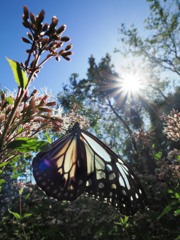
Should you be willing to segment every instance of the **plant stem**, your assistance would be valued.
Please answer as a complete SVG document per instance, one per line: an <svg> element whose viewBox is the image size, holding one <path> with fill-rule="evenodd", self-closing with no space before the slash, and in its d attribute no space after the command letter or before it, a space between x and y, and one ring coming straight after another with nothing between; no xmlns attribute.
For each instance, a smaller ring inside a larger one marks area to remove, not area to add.
<svg viewBox="0 0 180 240"><path fill-rule="evenodd" d="M33 78L38 68L35 67L37 66L40 56L40 54L36 57L36 62L35 60L33 68L28 78L28 82L25 88L24 89L19 87L16 98L14 106L5 126L3 133L0 140L0 152L2 151L4 143L6 139L8 132L9 128L11 125L16 115L17 108L18 108L24 97Z"/></svg>

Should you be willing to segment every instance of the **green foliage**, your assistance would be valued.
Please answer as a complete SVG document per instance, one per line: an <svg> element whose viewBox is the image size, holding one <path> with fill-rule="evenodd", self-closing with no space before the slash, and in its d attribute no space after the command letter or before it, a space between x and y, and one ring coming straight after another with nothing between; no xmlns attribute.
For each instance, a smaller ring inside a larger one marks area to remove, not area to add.
<svg viewBox="0 0 180 240"><path fill-rule="evenodd" d="M23 153L25 153L31 151L36 152L41 151L45 150L44 151L48 149L49 143L45 142L47 141L37 140L37 138L29 138L25 137L23 138L17 138L8 144L7 147L9 149L18 150L18 152Z"/></svg>
<svg viewBox="0 0 180 240"><path fill-rule="evenodd" d="M14 78L19 87L24 88L22 89L26 88L26 87L28 83L28 79L26 73L27 72L23 70L18 62L12 60L8 58L7 59L7 60L9 63L13 72L14 76Z"/></svg>
<svg viewBox="0 0 180 240"><path fill-rule="evenodd" d="M125 45L129 47L128 50L133 53L144 57L168 70L180 75L179 66L180 66L179 55L179 47L180 43L179 36L180 24L179 5L179 1L173 0L146 0L149 2L150 12L150 16L145 19L145 33L144 35L148 37L141 37L138 33L138 29L134 26L127 28L123 23L119 29L120 39Z"/></svg>
<svg viewBox="0 0 180 240"><path fill-rule="evenodd" d="M14 103L14 99L10 96L5 98L5 102L10 105L13 105Z"/></svg>
<svg viewBox="0 0 180 240"><path fill-rule="evenodd" d="M153 176L141 176L141 179L146 185L149 203L148 210L146 209L138 213L134 217L121 216L116 210L104 203L92 199L88 197L82 196L78 199L70 203L66 202L58 202L44 195L44 193L35 186L28 183L24 185L22 193L18 191L23 187L21 185L15 184L8 190L10 194L7 201L3 200L3 212L1 212L0 228L0 232L2 239L26 239L42 239L48 240L53 239L67 239L72 240L77 239L81 240L86 239L97 239L102 240L106 239L119 240L136 239L134 240L145 239L152 239L152 237L157 240L166 239L175 239L178 234L178 229L177 218L171 210L160 218L157 218L163 210L168 199L167 188L163 183ZM7 204L10 211L6 212L6 208ZM19 210L20 202L21 204L21 214ZM26 218L26 213L30 214Z"/></svg>
<svg viewBox="0 0 180 240"><path fill-rule="evenodd" d="M19 213L15 212L14 212L9 209L8 210L10 214L11 214L18 220L32 216L33 215L29 213L25 213L22 217Z"/></svg>
<svg viewBox="0 0 180 240"><path fill-rule="evenodd" d="M160 160L162 157L162 152L158 151L160 152L158 152L154 154L154 158L157 160Z"/></svg>

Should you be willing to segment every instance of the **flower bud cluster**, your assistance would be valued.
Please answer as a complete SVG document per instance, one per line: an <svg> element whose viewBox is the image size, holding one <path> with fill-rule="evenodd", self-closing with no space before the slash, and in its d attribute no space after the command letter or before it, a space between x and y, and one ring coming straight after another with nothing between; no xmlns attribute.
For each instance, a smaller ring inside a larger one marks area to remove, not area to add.
<svg viewBox="0 0 180 240"><path fill-rule="evenodd" d="M180 139L180 112L178 110L174 110L174 109L169 113L171 114L165 115L165 114L160 118L164 120L166 126L164 128L164 132L167 136L167 138L171 139L173 141L179 141Z"/></svg>
<svg viewBox="0 0 180 240"><path fill-rule="evenodd" d="M148 147L151 147L153 142L153 139L155 135L153 131L144 131L144 130L140 128L136 133L133 133L133 137L136 143L143 148L146 147L144 148Z"/></svg>
<svg viewBox="0 0 180 240"><path fill-rule="evenodd" d="M86 117L79 114L74 111L69 112L71 113L66 114L66 116L64 118L64 123L71 126L72 125L76 122L79 122L80 123L80 127L85 129L89 127L89 122L87 118Z"/></svg>
<svg viewBox="0 0 180 240"><path fill-rule="evenodd" d="M23 21L22 23L25 28L29 29L29 32L27 32L27 37L22 37L22 41L30 45L30 48L26 51L29 55L27 59L24 63L21 63L22 67L29 73L36 68L37 72L38 72L43 63L52 57L55 57L58 62L62 56L65 60L70 60L69 56L73 53L69 50L72 48L72 44L67 45L63 50L60 50L64 43L69 42L70 38L67 36L61 36L66 29L66 25L63 25L57 28L58 22L58 18L53 16L50 24L46 23L43 23L44 18L45 14L44 10L40 11L40 13L36 16L28 10L28 9L25 5L24 9L24 13L22 16ZM37 64L40 56L43 52L47 52L47 55L43 61L38 65ZM30 58L33 53L34 58L30 64Z"/></svg>
<svg viewBox="0 0 180 240"><path fill-rule="evenodd" d="M178 182L180 178L180 166L176 160L174 158L173 160L165 159L164 158L158 161L157 162L156 175L159 180L162 181L166 182L168 185L172 187L173 185L176 186L178 185ZM179 154L177 151L176 154L175 158L178 159Z"/></svg>
<svg viewBox="0 0 180 240"><path fill-rule="evenodd" d="M50 101L48 95L40 95L36 89L30 94L26 94L23 100L16 110L16 114L14 119L8 129L7 136L5 140L5 145L18 137L31 137L43 130L51 129L53 131L58 131L62 128L63 124L63 119L61 113L61 111L55 108L57 102L53 101ZM0 108L0 139L3 132L8 119L14 106L15 98L12 93L12 95L7 97L5 93L1 93Z"/></svg>

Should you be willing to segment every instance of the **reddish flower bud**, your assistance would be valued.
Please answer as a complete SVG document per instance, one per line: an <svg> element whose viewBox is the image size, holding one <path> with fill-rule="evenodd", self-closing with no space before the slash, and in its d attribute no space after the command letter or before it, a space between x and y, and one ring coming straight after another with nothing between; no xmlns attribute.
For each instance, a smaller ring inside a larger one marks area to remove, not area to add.
<svg viewBox="0 0 180 240"><path fill-rule="evenodd" d="M29 44L31 43L29 40L23 37L22 36L22 41Z"/></svg>
<svg viewBox="0 0 180 240"><path fill-rule="evenodd" d="M36 18L36 23L38 24L42 23L43 19L44 21L45 12L46 11L42 10L41 11Z"/></svg>
<svg viewBox="0 0 180 240"><path fill-rule="evenodd" d="M66 46L65 51L67 51L72 48L72 44L70 44Z"/></svg>
<svg viewBox="0 0 180 240"><path fill-rule="evenodd" d="M23 19L26 20L29 18L29 14L28 7L26 6L24 6L24 7L23 11L24 9Z"/></svg>
<svg viewBox="0 0 180 240"><path fill-rule="evenodd" d="M25 26L23 27L30 28L31 24L28 22L23 22L22 24Z"/></svg>
<svg viewBox="0 0 180 240"><path fill-rule="evenodd" d="M65 50L60 50L59 53L59 55L63 55L65 52Z"/></svg>
<svg viewBox="0 0 180 240"><path fill-rule="evenodd" d="M51 24L52 26L56 26L58 23L58 18L55 16L53 16L52 19L52 23Z"/></svg>
<svg viewBox="0 0 180 240"><path fill-rule="evenodd" d="M32 23L36 23L36 18L32 12L30 12L30 18Z"/></svg>
<svg viewBox="0 0 180 240"><path fill-rule="evenodd" d="M49 28L49 24L46 23L46 25L45 23L42 29L42 31L47 31Z"/></svg>
<svg viewBox="0 0 180 240"><path fill-rule="evenodd" d="M48 106L55 106L56 104L56 102L54 100L53 102L49 102L45 105Z"/></svg>
<svg viewBox="0 0 180 240"><path fill-rule="evenodd" d="M5 93L2 93L1 96L2 101L5 101L6 96Z"/></svg>
<svg viewBox="0 0 180 240"><path fill-rule="evenodd" d="M63 56L62 54L62 57L68 61L70 61L70 58L67 56Z"/></svg>
<svg viewBox="0 0 180 240"><path fill-rule="evenodd" d="M58 36L59 35L62 34L65 30L66 29L66 25L63 25L59 28L58 28L56 32Z"/></svg>
<svg viewBox="0 0 180 240"><path fill-rule="evenodd" d="M54 58L58 61L60 61L60 57L59 58L58 56Z"/></svg>
<svg viewBox="0 0 180 240"><path fill-rule="evenodd" d="M30 96L31 97L35 95L35 93L36 95L38 91L37 90L37 89L34 89Z"/></svg>
<svg viewBox="0 0 180 240"><path fill-rule="evenodd" d="M70 41L70 38L67 36L65 36L61 38L61 41L66 42Z"/></svg>
<svg viewBox="0 0 180 240"><path fill-rule="evenodd" d="M39 110L43 112L51 113L53 110L49 108L43 107L39 107Z"/></svg>
<svg viewBox="0 0 180 240"><path fill-rule="evenodd" d="M34 38L33 37L31 34L32 33L27 32L27 37L28 35L29 39L33 41Z"/></svg>

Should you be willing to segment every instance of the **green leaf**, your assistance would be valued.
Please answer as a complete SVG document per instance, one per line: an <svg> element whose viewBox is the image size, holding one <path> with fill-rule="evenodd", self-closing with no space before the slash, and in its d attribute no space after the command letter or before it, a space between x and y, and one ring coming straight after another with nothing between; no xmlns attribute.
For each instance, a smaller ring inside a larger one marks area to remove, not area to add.
<svg viewBox="0 0 180 240"><path fill-rule="evenodd" d="M129 218L128 216L124 216L124 219L122 216L120 219L121 224L122 222L122 225L125 225L127 222Z"/></svg>
<svg viewBox="0 0 180 240"><path fill-rule="evenodd" d="M14 101L12 97L10 96L11 97L6 97L6 99L5 99L7 103L9 103L11 105L15 104L14 103Z"/></svg>
<svg viewBox="0 0 180 240"><path fill-rule="evenodd" d="M19 134L23 131L23 127L19 127L17 131L18 135Z"/></svg>
<svg viewBox="0 0 180 240"><path fill-rule="evenodd" d="M180 194L176 192L175 195L175 197L176 199L180 199Z"/></svg>
<svg viewBox="0 0 180 240"><path fill-rule="evenodd" d="M26 218L32 216L32 214L30 213L25 213L23 216L23 218Z"/></svg>
<svg viewBox="0 0 180 240"><path fill-rule="evenodd" d="M9 149L13 149L23 153L31 151L37 152L40 151L47 151L49 147L49 143L45 141L39 140L38 140L35 138L16 138L16 139L9 143L7 147Z"/></svg>
<svg viewBox="0 0 180 240"><path fill-rule="evenodd" d="M0 185L1 185L6 182L4 179L0 179Z"/></svg>
<svg viewBox="0 0 180 240"><path fill-rule="evenodd" d="M30 193L29 193L25 195L24 198L26 200L30 197Z"/></svg>
<svg viewBox="0 0 180 240"><path fill-rule="evenodd" d="M172 193L170 194L174 193L174 191L170 189L169 188L168 193Z"/></svg>
<svg viewBox="0 0 180 240"><path fill-rule="evenodd" d="M22 172L20 173L16 173L11 176L11 179L16 179L24 173Z"/></svg>
<svg viewBox="0 0 180 240"><path fill-rule="evenodd" d="M9 213L13 215L16 219L21 219L21 217L19 213L14 212L9 209L8 208Z"/></svg>
<svg viewBox="0 0 180 240"><path fill-rule="evenodd" d="M0 164L0 168L4 167L5 166L11 162L4 162Z"/></svg>
<svg viewBox="0 0 180 240"><path fill-rule="evenodd" d="M27 79L26 73L21 67L19 63L8 58L6 58L9 63L14 75L14 78L18 85L19 86L22 88L25 88L26 87L28 82L28 77Z"/></svg>
<svg viewBox="0 0 180 240"><path fill-rule="evenodd" d="M173 208L174 207L170 204L171 205L166 206L158 217L157 219L159 220L159 219L170 212Z"/></svg>
<svg viewBox="0 0 180 240"><path fill-rule="evenodd" d="M180 209L176 210L175 209L174 214L175 216L179 216L180 214Z"/></svg>
<svg viewBox="0 0 180 240"><path fill-rule="evenodd" d="M19 191L19 193L21 196L24 190L24 187L22 187Z"/></svg>
<svg viewBox="0 0 180 240"><path fill-rule="evenodd" d="M156 153L155 152L154 157L156 160L160 160L162 156L162 152L161 153L160 151Z"/></svg>
<svg viewBox="0 0 180 240"><path fill-rule="evenodd" d="M174 240L180 240L180 236L179 236Z"/></svg>

